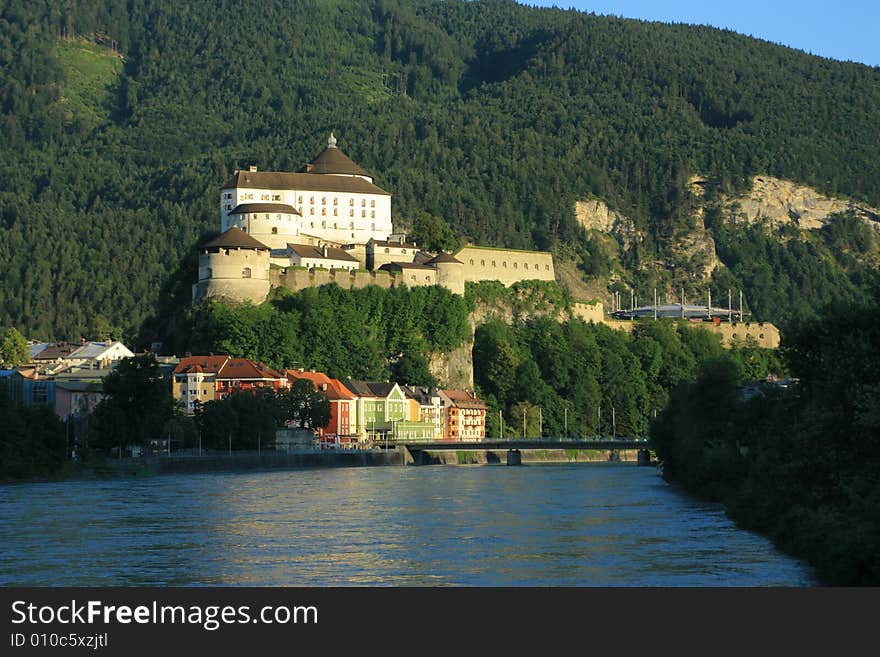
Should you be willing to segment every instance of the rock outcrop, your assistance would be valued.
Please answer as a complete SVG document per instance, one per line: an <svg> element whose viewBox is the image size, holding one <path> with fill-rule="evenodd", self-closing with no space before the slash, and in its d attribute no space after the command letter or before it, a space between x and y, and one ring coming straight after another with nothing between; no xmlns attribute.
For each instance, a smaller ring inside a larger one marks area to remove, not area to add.
<svg viewBox="0 0 880 657"><path fill-rule="evenodd" d="M828 223L830 216L851 211L859 218L880 230L880 210L848 199L830 198L809 187L769 176L755 176L753 180L753 189L743 197L726 199L725 206L728 216L737 223L742 222L750 224L758 222L766 222L773 226L793 224L800 228L809 230L821 228Z"/></svg>
<svg viewBox="0 0 880 657"><path fill-rule="evenodd" d="M587 230L596 230L617 237L624 249L628 249L633 243L641 239L641 234L635 227L633 220L626 216L613 210L603 202L597 199L592 199L576 202L575 208L576 218L579 224Z"/></svg>

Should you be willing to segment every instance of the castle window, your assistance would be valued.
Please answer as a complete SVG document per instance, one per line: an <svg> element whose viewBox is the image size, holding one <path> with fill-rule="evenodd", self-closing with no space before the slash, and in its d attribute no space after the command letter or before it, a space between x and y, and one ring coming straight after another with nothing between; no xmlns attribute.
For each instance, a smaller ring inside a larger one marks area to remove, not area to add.
<svg viewBox="0 0 880 657"><path fill-rule="evenodd" d="M759 334L759 338L762 339L764 339L764 334L762 333L763 334Z"/></svg>
<svg viewBox="0 0 880 657"><path fill-rule="evenodd" d="M518 266L516 262L513 262L515 263L511 263L513 264L513 268L517 268L517 266Z"/></svg>
<svg viewBox="0 0 880 657"><path fill-rule="evenodd" d="M310 208L310 215L314 215L314 208Z"/></svg>
<svg viewBox="0 0 880 657"><path fill-rule="evenodd" d="M474 265L474 260L472 259L470 259L469 262L470 265Z"/></svg>
<svg viewBox="0 0 880 657"><path fill-rule="evenodd" d="M491 264L492 267L496 267L496 261L493 260Z"/></svg>
<svg viewBox="0 0 880 657"><path fill-rule="evenodd" d="M416 280L416 276L414 275L412 275L411 278L411 280L415 281Z"/></svg>
<svg viewBox="0 0 880 657"><path fill-rule="evenodd" d="M272 196L272 200L276 201L280 201L281 200L281 196L280 194L276 194Z"/></svg>
<svg viewBox="0 0 880 657"><path fill-rule="evenodd" d="M506 261L503 261L502 263L502 267L505 268L507 267L507 265Z"/></svg>
<svg viewBox="0 0 880 657"><path fill-rule="evenodd" d="M402 254L406 254L406 250L405 248L401 250Z"/></svg>
<svg viewBox="0 0 880 657"><path fill-rule="evenodd" d="M350 229L353 230L354 230L354 222L350 222Z"/></svg>
<svg viewBox="0 0 880 657"><path fill-rule="evenodd" d="M371 204L370 205L371 207L375 207L375 200L371 200Z"/></svg>
<svg viewBox="0 0 880 657"><path fill-rule="evenodd" d="M335 206L338 205L338 198L334 197L333 201L333 205Z"/></svg>
<svg viewBox="0 0 880 657"><path fill-rule="evenodd" d="M481 261L481 266L485 266L485 260L481 260L480 263Z"/></svg>
<svg viewBox="0 0 880 657"><path fill-rule="evenodd" d="M299 195L298 199L298 203L301 204L303 203L303 196L301 195Z"/></svg>
<svg viewBox="0 0 880 657"><path fill-rule="evenodd" d="M371 211L371 218L375 218L375 211Z"/></svg>
<svg viewBox="0 0 880 657"><path fill-rule="evenodd" d="M386 253L390 253L390 249L389 248L385 248L384 251Z"/></svg>
<svg viewBox="0 0 880 657"><path fill-rule="evenodd" d="M375 224L373 224L375 223L371 224L371 230L375 231Z"/></svg>
<svg viewBox="0 0 880 657"><path fill-rule="evenodd" d="M311 197L310 198L310 203L313 204L314 204L315 200L315 197L313 196Z"/></svg>
<svg viewBox="0 0 880 657"><path fill-rule="evenodd" d="M269 200L270 198L271 197L267 194L262 194L261 196L261 200Z"/></svg>
<svg viewBox="0 0 880 657"><path fill-rule="evenodd" d="M312 228L316 227L315 226L315 224L314 220L311 224Z"/></svg>
<svg viewBox="0 0 880 657"><path fill-rule="evenodd" d="M322 204L326 205L326 197L322 197Z"/></svg>
<svg viewBox="0 0 880 657"><path fill-rule="evenodd" d="M364 199L362 199L362 204L361 202L362 207L365 207L366 205L366 200Z"/></svg>
<svg viewBox="0 0 880 657"><path fill-rule="evenodd" d="M350 206L354 206L355 204L355 202L353 198L352 197L349 201Z"/></svg>
<svg viewBox="0 0 880 657"><path fill-rule="evenodd" d="M269 214L265 214L265 219L268 220L270 219L270 215Z"/></svg>
<svg viewBox="0 0 880 657"><path fill-rule="evenodd" d="M338 211L337 208L334 208L333 211L333 216L337 216L338 215Z"/></svg>
<svg viewBox="0 0 880 657"><path fill-rule="evenodd" d="M354 215L354 210L350 210L350 217L353 217Z"/></svg>
<svg viewBox="0 0 880 657"><path fill-rule="evenodd" d="M362 212L362 218L365 218L366 216L366 212L364 209Z"/></svg>
<svg viewBox="0 0 880 657"><path fill-rule="evenodd" d="M429 276L430 275L426 276L426 281L430 282L431 281L431 277Z"/></svg>
<svg viewBox="0 0 880 657"><path fill-rule="evenodd" d="M549 264L548 264L546 265L545 266L545 270L549 271Z"/></svg>
<svg viewBox="0 0 880 657"><path fill-rule="evenodd" d="M272 227L271 229L271 233L274 234L278 234L278 228L276 227Z"/></svg>
<svg viewBox="0 0 880 657"><path fill-rule="evenodd" d="M337 229L337 225L335 222L333 225L334 230L335 229Z"/></svg>
<svg viewBox="0 0 880 657"><path fill-rule="evenodd" d="M281 218L281 214L276 214L276 220L280 221L282 217Z"/></svg>
<svg viewBox="0 0 880 657"><path fill-rule="evenodd" d="M326 216L326 208L322 208L322 215L325 216Z"/></svg>
<svg viewBox="0 0 880 657"><path fill-rule="evenodd" d="M321 226L322 228L326 228L326 221L322 221Z"/></svg>
<svg viewBox="0 0 880 657"><path fill-rule="evenodd" d="M242 272L242 277L245 278L251 278L251 269L249 268L244 268Z"/></svg>
<svg viewBox="0 0 880 657"><path fill-rule="evenodd" d="M528 263L524 263L524 269L528 269Z"/></svg>

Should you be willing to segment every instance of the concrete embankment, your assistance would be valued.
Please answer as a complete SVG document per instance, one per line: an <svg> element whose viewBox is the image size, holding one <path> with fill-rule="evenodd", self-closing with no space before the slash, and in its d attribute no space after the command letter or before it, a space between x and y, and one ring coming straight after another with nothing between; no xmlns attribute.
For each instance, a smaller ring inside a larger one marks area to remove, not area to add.
<svg viewBox="0 0 880 657"><path fill-rule="evenodd" d="M293 469L311 467L356 467L401 465L401 453L393 450L322 450L320 451L241 453L194 456L160 456L108 461L95 470L95 474L109 476L131 476L188 473L258 471Z"/></svg>
<svg viewBox="0 0 880 657"><path fill-rule="evenodd" d="M553 463L579 463L616 461L625 462L638 462L638 449L616 450L589 450L585 449L573 450L534 450L520 449L522 464ZM425 452L421 465L454 465L471 464L486 465L507 463L507 450L469 450L465 451L439 450L431 452Z"/></svg>
<svg viewBox="0 0 880 657"><path fill-rule="evenodd" d="M148 476L166 474L286 470L317 467L349 467L402 466L404 457L401 450L315 450L306 451L218 454L198 456L159 456L113 460L83 468L67 477L71 479L111 477ZM638 450L520 450L522 464L555 463L583 463L617 461L638 462ZM418 464L408 460L406 465L503 465L508 463L507 450L471 450L449 451L438 450L434 452L422 452Z"/></svg>

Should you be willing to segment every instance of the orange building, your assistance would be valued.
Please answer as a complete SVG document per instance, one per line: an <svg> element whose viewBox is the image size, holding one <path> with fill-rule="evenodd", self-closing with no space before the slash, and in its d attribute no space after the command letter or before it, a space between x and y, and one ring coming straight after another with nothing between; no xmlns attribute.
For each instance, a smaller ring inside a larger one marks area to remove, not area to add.
<svg viewBox="0 0 880 657"><path fill-rule="evenodd" d="M443 434L445 439L463 442L473 442L482 441L486 435L485 425L487 408L486 403L478 398L471 392L464 390L440 390L441 405L444 411L444 425Z"/></svg>
<svg viewBox="0 0 880 657"><path fill-rule="evenodd" d="M316 389L324 393L330 402L331 416L328 425L318 430L320 440L323 445L330 446L351 447L357 443L357 436L355 431L356 421L356 404L357 396L345 387L339 380L331 378L324 373L311 371L297 370L286 370L285 374L291 382L300 379L310 381Z"/></svg>

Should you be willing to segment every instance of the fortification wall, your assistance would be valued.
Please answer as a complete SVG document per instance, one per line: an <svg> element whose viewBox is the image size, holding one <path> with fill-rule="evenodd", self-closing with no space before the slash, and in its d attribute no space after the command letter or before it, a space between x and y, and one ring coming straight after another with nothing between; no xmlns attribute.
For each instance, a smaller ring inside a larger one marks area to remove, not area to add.
<svg viewBox="0 0 880 657"><path fill-rule="evenodd" d="M602 323L606 321L604 315L604 305L599 301L591 303L576 302L572 304L571 313L573 317L581 319L585 322Z"/></svg>
<svg viewBox="0 0 880 657"><path fill-rule="evenodd" d="M724 323L715 325L708 323L698 324L693 326L707 329L721 336L725 347L730 347L737 343L744 344L750 338L754 340L758 346L765 348L778 348L780 344L780 334L778 328L773 324L764 322L756 323L744 322L746 323Z"/></svg>
<svg viewBox="0 0 880 657"><path fill-rule="evenodd" d="M372 272L361 270L350 272L343 270L308 269L293 267L272 269L270 273L270 281L273 287L281 287L294 291L298 291L311 287L317 287L330 283L335 283L344 289L358 289L373 285L377 285L385 289L390 289L397 284L395 277L384 271Z"/></svg>
<svg viewBox="0 0 880 657"><path fill-rule="evenodd" d="M488 280L498 280L506 286L525 280L537 280L554 281L555 275L552 254L545 252L467 246L455 254L455 258L464 264L463 271L464 281L478 282Z"/></svg>

